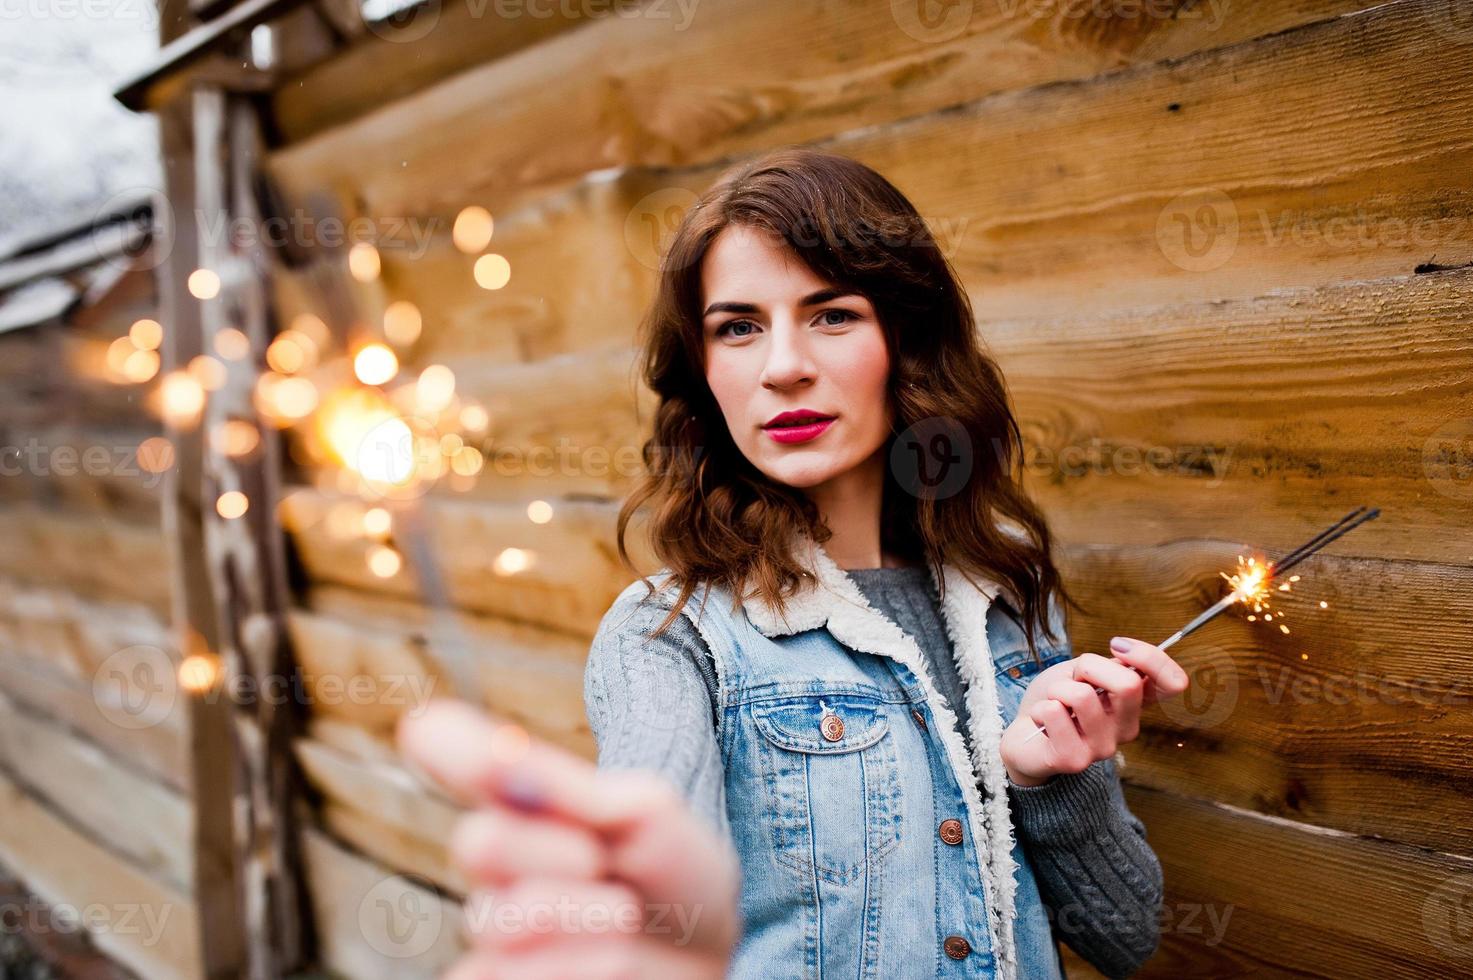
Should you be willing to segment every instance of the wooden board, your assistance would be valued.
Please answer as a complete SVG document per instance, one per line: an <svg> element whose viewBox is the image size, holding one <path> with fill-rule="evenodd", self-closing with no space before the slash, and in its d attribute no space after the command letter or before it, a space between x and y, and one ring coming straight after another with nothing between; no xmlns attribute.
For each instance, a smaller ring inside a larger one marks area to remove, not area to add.
<svg viewBox="0 0 1473 980"><path fill-rule="evenodd" d="M1473 475L1457 462L1473 429L1467 418L1473 391L1473 326L1466 313L1473 290L1473 269L1341 286L1328 286L1223 303L1198 303L1109 315L1097 312L983 325L983 333L999 358L1029 443L1026 484L1068 543L1142 545L1206 536L1286 549L1306 540L1358 504L1379 505L1384 514L1335 545L1336 554L1463 564L1473 561L1473 535L1448 533L1466 522Z"/></svg>
<svg viewBox="0 0 1473 980"><path fill-rule="evenodd" d="M138 644L157 649L171 664L179 661L164 623L150 608L141 604L87 600L67 591L0 578L0 650L44 662L67 676L90 681L115 653Z"/></svg>
<svg viewBox="0 0 1473 980"><path fill-rule="evenodd" d="M273 94L272 115L284 141L296 142L321 131L342 124L431 85L458 72L507 58L583 23L580 18L529 15L538 8L497 8L472 0L427 4L411 17L398 16L365 29L366 12L348 7L360 30L349 47L297 74Z"/></svg>
<svg viewBox="0 0 1473 980"><path fill-rule="evenodd" d="M445 853L455 821L461 812L457 805L415 780L406 768L389 761L363 758L316 739L302 738L295 744L295 752L311 785L324 796L324 818L328 826L341 838L391 868L420 875L462 895L468 890L465 882L449 864Z"/></svg>
<svg viewBox="0 0 1473 980"><path fill-rule="evenodd" d="M1146 977L1300 976L1406 978L1466 975L1473 951L1466 927L1466 910L1473 887L1473 860L1261 816L1222 805L1131 786L1126 790L1127 803L1148 828L1148 839L1162 861L1166 885L1161 948L1139 975Z"/></svg>
<svg viewBox="0 0 1473 980"><path fill-rule="evenodd" d="M421 879L392 873L335 842L319 830L304 830L304 856L312 889L312 913L320 945L321 962L329 969L354 980L434 980L459 956L462 945L458 936L461 917L460 904L440 897Z"/></svg>
<svg viewBox="0 0 1473 980"><path fill-rule="evenodd" d="M560 501L551 522L537 525L526 517L525 507L454 500L426 499L424 503L434 551L451 597L460 608L581 636L591 636L616 594L633 578L622 570L612 545L617 508L603 503ZM365 558L368 545L360 538L336 537L325 515L334 498L302 487L286 496L284 522L293 528L294 541L309 576L319 583L342 585L404 597L418 594L408 567L390 579L378 579L368 569ZM533 565L512 575L498 571L497 558L506 548L520 548L533 554ZM631 547L636 560L649 560Z"/></svg>
<svg viewBox="0 0 1473 980"><path fill-rule="evenodd" d="M190 803L182 794L128 767L94 743L69 731L62 720L39 715L0 693L0 767L8 779L23 786L30 795L45 799L54 811L142 871L184 893L192 888L191 852L180 844L189 837Z"/></svg>
<svg viewBox="0 0 1473 980"><path fill-rule="evenodd" d="M203 978L196 916L190 896L142 872L60 818L0 774L0 808L6 815L0 823L0 860L51 906L68 906L90 924L94 944L145 978Z"/></svg>
<svg viewBox="0 0 1473 980"><path fill-rule="evenodd" d="M1467 763L1473 744L1473 685L1464 666L1473 630L1473 571L1466 567L1324 556L1312 558L1294 569L1303 578L1272 602L1283 613L1272 622L1248 622L1234 609L1170 649L1194 680L1182 698L1147 708L1140 738L1125 748L1132 782L1364 835L1374 835L1443 852L1473 855L1473 829L1463 817L1472 788ZM1069 627L1076 654L1106 651L1110 636L1124 634L1158 643L1225 593L1218 572L1233 566L1239 550L1222 542L1186 541L1160 547L1071 549L1065 556L1065 579L1093 614L1073 616Z"/></svg>
<svg viewBox="0 0 1473 980"><path fill-rule="evenodd" d="M169 577L162 529L157 525L138 524L52 509L27 506L0 509L0 574L15 580L71 590L84 597L139 603L164 616L169 608Z"/></svg>
<svg viewBox="0 0 1473 980"><path fill-rule="evenodd" d="M1209 5L1183 4L1168 17L1151 7L1110 18L1092 18L1048 5L974 5L956 9L933 27L920 21L918 9L896 4L783 4L709 0L687 17L681 4L657 4L643 15L593 18L531 47L481 65L278 152L272 166L294 193L329 188L374 215L447 215L473 201L499 210L518 191L563 183L604 168L691 166L787 143L821 141L837 134L894 123L1000 93L1034 88L1075 89L1055 84L1212 49L1365 8L1365 0L1261 3L1224 17ZM442 52L477 42L446 28L392 53L390 65L420 58L434 66ZM306 86L277 96L290 132L316 128L293 120L296 104L325 98ZM526 25L513 22L505 51L526 37ZM445 24L464 22L459 4L447 5ZM782 78L774 80L772 65L783 65Z"/></svg>
<svg viewBox="0 0 1473 980"><path fill-rule="evenodd" d="M398 717L423 705L431 696L463 696L555 743L587 753L593 745L582 702L582 675L588 641L556 632L468 614L455 615L454 628L474 662L480 685L474 692L457 692L435 641L440 625L431 626L431 612L411 602L367 597L345 589L324 588L312 593L313 611L294 611L291 618L293 638L303 670L314 677L310 709L314 717L342 719L388 738ZM333 678L329 686L321 685L322 678Z"/></svg>
<svg viewBox="0 0 1473 980"><path fill-rule="evenodd" d="M151 723L155 702L137 702L143 709L130 714L127 705L117 709L113 701L100 701L92 679L72 678L34 660L7 652L0 654L0 689L9 697L36 712L59 719L111 753L165 785L182 790L187 784L183 712L174 706L155 723ZM149 674L129 673L133 678L149 681ZM123 661L119 666L125 669L129 662Z"/></svg>

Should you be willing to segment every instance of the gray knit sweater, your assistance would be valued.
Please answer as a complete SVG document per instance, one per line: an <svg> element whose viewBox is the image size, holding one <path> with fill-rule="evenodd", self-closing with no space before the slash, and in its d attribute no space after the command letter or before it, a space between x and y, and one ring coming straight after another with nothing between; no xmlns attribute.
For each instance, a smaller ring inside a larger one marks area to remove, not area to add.
<svg viewBox="0 0 1473 980"><path fill-rule="evenodd" d="M1142 824L1126 807L1113 761L1106 758L1077 774L1059 774L1037 787L1008 786L1015 827L1033 865L1056 936L1107 976L1122 977L1134 973L1157 948L1163 876ZM584 700L603 769L648 768L668 776L703 818L729 837L722 761L716 737L717 679L709 650L695 627L682 615L658 638L649 636L667 613L655 603L641 602L610 611L594 640L585 672ZM935 590L924 567L849 569L848 573L868 601L916 639L938 691L955 713L960 733L971 750L964 684L957 671ZM994 630L991 617L1004 615L995 602L989 614L989 634Z"/></svg>

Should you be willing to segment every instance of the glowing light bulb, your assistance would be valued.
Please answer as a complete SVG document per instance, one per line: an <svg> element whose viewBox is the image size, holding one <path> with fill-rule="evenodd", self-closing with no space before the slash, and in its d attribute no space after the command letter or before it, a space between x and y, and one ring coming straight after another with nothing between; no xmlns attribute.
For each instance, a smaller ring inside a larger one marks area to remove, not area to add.
<svg viewBox="0 0 1473 980"><path fill-rule="evenodd" d="M456 247L465 254L474 254L480 252L488 245L493 235L494 223L491 213L484 207L473 205L461 210L455 220L452 230L452 239Z"/></svg>
<svg viewBox="0 0 1473 980"><path fill-rule="evenodd" d="M201 268L191 272L187 280L187 287L192 296L202 300L211 299L218 295L221 283L219 275L211 269Z"/></svg>
<svg viewBox="0 0 1473 980"><path fill-rule="evenodd" d="M217 513L222 517L228 519L234 519L243 516L249 508L249 500L243 492L232 490L220 495L216 502Z"/></svg>
<svg viewBox="0 0 1473 980"><path fill-rule="evenodd" d="M380 343L369 343L360 348L354 358L354 373L362 383L372 385L381 385L389 381L398 373L399 365L397 357L389 347Z"/></svg>
<svg viewBox="0 0 1473 980"><path fill-rule="evenodd" d="M473 267L473 275L476 282L482 289L495 290L503 288L509 281L511 272L508 260L499 254L489 253L478 258Z"/></svg>
<svg viewBox="0 0 1473 980"><path fill-rule="evenodd" d="M156 350L161 344L163 337L163 328L159 322L150 318L141 318L133 323L129 331L129 338L132 344L140 350Z"/></svg>

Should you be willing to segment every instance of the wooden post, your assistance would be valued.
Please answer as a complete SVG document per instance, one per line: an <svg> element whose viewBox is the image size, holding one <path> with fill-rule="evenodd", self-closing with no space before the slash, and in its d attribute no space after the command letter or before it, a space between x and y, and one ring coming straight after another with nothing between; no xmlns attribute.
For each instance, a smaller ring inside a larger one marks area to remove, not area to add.
<svg viewBox="0 0 1473 980"><path fill-rule="evenodd" d="M215 338L226 329L240 330L248 340L248 354L241 360L225 360L224 384L209 394L197 423L169 426L176 461L165 498L165 526L173 559L174 623L183 655L203 655L218 677L206 690L182 691L189 711L191 789L194 802L195 897L202 934L203 976L271 980L304 968L311 948L293 793L299 783L291 746L301 708L285 618L288 601L283 544L276 520L280 458L279 436L256 413L252 392L275 328L265 279L268 273L255 190L261 148L258 109L250 97L195 81L159 109L173 235L159 272L166 370L185 370L196 356L215 354ZM228 420L255 426L260 436L254 451L232 457L212 435ZM201 300L191 294L187 280L195 269L210 269L221 278L218 296ZM188 27L187 0L167 0L161 21L166 34ZM230 519L217 512L216 500L230 489L246 494L248 510ZM229 231L238 224L250 229L249 239L233 240Z"/></svg>
<svg viewBox="0 0 1473 980"><path fill-rule="evenodd" d="M233 838L234 752L227 702L186 696L189 736L189 787L193 805L194 897L201 931L202 973L207 978L239 977L246 957ZM216 135L197 131L201 117L208 127L211 113L206 105L196 114L196 94L188 92L159 110L167 199L174 212L173 233L157 244L167 255L159 270L160 313L165 329L163 370L180 370L202 352L201 306L188 290L188 277L200 264L200 241L195 220L197 143ZM203 474L204 436L200 425L176 425L166 420L165 431L174 447L175 461L165 485L163 525L171 556L173 623L179 651L186 657L194 653L212 655L220 649L220 629L205 560L205 507L214 508L214 497L205 500Z"/></svg>

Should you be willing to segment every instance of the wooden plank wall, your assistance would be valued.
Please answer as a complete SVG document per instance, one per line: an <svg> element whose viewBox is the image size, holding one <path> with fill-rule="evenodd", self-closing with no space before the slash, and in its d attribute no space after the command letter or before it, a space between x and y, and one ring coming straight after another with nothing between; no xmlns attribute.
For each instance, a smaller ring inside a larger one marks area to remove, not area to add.
<svg viewBox="0 0 1473 980"><path fill-rule="evenodd" d="M652 291L660 234L727 163L784 143L811 143L867 161L910 195L948 249L1008 378L1030 445L1029 485L1061 535L1071 585L1091 609L1070 624L1077 650L1099 650L1117 631L1159 640L1219 594L1219 576L1247 546L1284 550L1364 501L1384 513L1311 565L1285 606L1291 634L1225 616L1174 650L1197 682L1187 699L1150 710L1141 738L1126 750L1128 793L1167 869L1163 942L1146 975L1427 976L1473 969L1465 912L1473 886L1468 650L1470 641L1473 300L1473 12L1449 0L1127 4L961 4L933 22L904 4L705 1L683 22L675 5L549 27L456 2L382 63L397 99L375 105L341 58L293 80L274 99L285 142L269 169L294 200L327 190L347 216L370 217L401 240L383 249L382 301L411 300L426 324L408 366L444 363L492 414L490 449L507 454L464 493L434 491L425 503L453 601L485 659L479 697L504 715L592 756L581 704L581 664L593 626L626 579L613 557L614 516L635 475L618 464L648 428L649 395L631 382L633 328ZM298 755L325 799L324 822L339 846L313 846L314 874L361 877L363 859L458 890L443 858L445 810L398 779L387 741L399 701L321 710ZM330 533L337 496L307 470L283 512L308 578L294 634L307 663L403 680L437 673L413 581L370 575L360 547ZM502 290L480 290L447 231L466 205L489 207L513 277ZM407 962L373 955L339 928L333 948L363 976ZM498 575L493 560L507 546L532 550L538 562L517 576ZM286 275L277 290L285 317L305 307ZM550 524L524 516L533 498L555 505ZM575 450L551 467L527 462L562 445ZM421 248L403 228L431 229Z"/></svg>
<svg viewBox="0 0 1473 980"><path fill-rule="evenodd" d="M201 976L187 757L187 736L180 711L171 710L177 653L171 636L168 562L159 502L166 456L156 441L160 423L146 409L146 387L110 381L105 352L137 319L156 315L152 271L145 263L127 273L102 297L62 320L0 335L0 436L5 468L0 480L0 813L0 862L50 907L85 924L98 949L139 976L185 978Z"/></svg>

